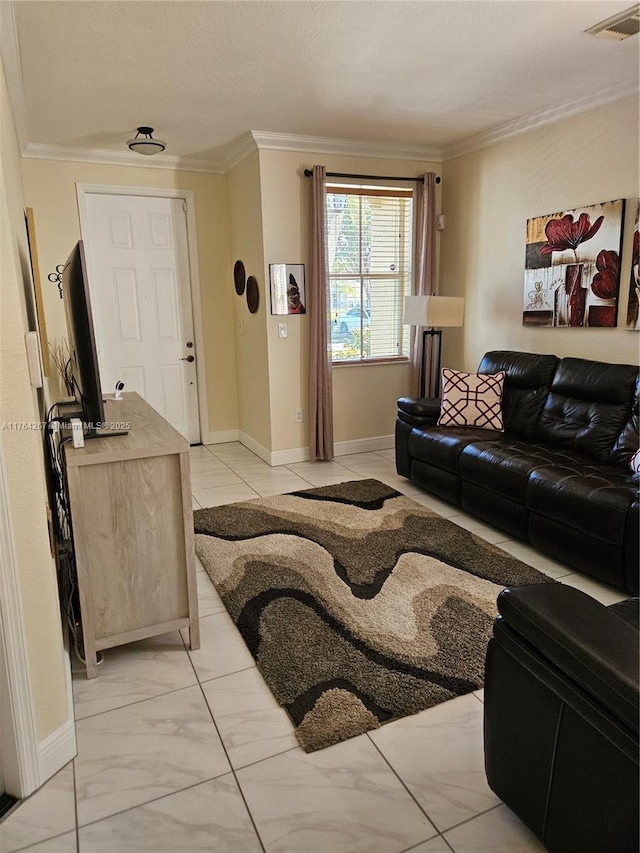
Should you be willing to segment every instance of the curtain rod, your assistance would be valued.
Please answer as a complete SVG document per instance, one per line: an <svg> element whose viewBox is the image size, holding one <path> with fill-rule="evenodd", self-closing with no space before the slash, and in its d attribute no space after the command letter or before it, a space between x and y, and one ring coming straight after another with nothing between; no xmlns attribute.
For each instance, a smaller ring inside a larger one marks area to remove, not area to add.
<svg viewBox="0 0 640 853"><path fill-rule="evenodd" d="M333 173L327 172L325 177L344 178L366 179L383 180L401 181L420 182L424 182L423 177L403 177L389 176L367 175L340 173ZM313 173L311 169L305 169L303 174L307 177L311 177ZM436 185L441 182L441 179L438 175L435 180Z"/></svg>

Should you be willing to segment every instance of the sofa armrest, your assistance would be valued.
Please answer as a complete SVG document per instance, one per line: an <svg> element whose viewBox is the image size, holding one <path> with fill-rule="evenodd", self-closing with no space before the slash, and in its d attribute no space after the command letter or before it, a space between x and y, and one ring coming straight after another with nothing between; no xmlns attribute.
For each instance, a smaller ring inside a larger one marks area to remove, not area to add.
<svg viewBox="0 0 640 853"><path fill-rule="evenodd" d="M498 607L500 614L493 629L497 638L506 624L537 650L548 660L627 724L634 731L638 731L639 697L639 664L638 631L609 609L581 591L560 583L533 585L504 590L498 597Z"/></svg>
<svg viewBox="0 0 640 853"><path fill-rule="evenodd" d="M399 419L414 426L431 426L435 425L440 414L440 398L416 398L402 397L397 400L398 414Z"/></svg>

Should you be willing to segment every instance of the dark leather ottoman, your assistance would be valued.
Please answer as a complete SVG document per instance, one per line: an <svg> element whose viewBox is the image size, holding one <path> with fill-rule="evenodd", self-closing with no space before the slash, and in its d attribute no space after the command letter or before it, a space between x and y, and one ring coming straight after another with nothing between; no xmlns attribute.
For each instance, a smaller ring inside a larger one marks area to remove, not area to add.
<svg viewBox="0 0 640 853"><path fill-rule="evenodd" d="M485 767L490 788L514 811L552 853L637 853L639 846L638 667L639 663L638 598L608 608L581 592L563 584L546 584L506 590L498 597L499 615L487 650L484 703Z"/></svg>

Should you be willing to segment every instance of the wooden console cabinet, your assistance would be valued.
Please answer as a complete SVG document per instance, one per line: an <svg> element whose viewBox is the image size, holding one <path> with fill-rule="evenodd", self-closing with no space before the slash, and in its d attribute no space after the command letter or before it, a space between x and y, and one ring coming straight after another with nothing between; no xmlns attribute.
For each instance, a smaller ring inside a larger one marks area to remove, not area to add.
<svg viewBox="0 0 640 853"><path fill-rule="evenodd" d="M188 441L136 393L125 393L121 402L105 402L105 417L109 429L126 422L129 426L128 434L88 440L81 449L65 444L65 462L76 563L87 677L97 676L97 651L183 628L189 627L190 648L199 649L199 634Z"/></svg>

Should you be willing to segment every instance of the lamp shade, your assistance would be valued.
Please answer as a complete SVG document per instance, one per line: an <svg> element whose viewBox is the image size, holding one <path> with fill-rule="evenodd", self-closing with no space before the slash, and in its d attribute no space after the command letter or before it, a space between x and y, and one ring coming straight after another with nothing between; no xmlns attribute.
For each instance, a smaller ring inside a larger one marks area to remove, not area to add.
<svg viewBox="0 0 640 853"><path fill-rule="evenodd" d="M137 133L135 138L127 140L127 145L131 150L143 155L152 155L162 151L167 147L164 141L152 138L153 128L142 126L137 128Z"/></svg>
<svg viewBox="0 0 640 853"><path fill-rule="evenodd" d="M403 323L407 325L429 327L459 327L463 325L464 305L465 301L464 297L449 297L429 295L430 296L407 296L404 300L404 314Z"/></svg>

